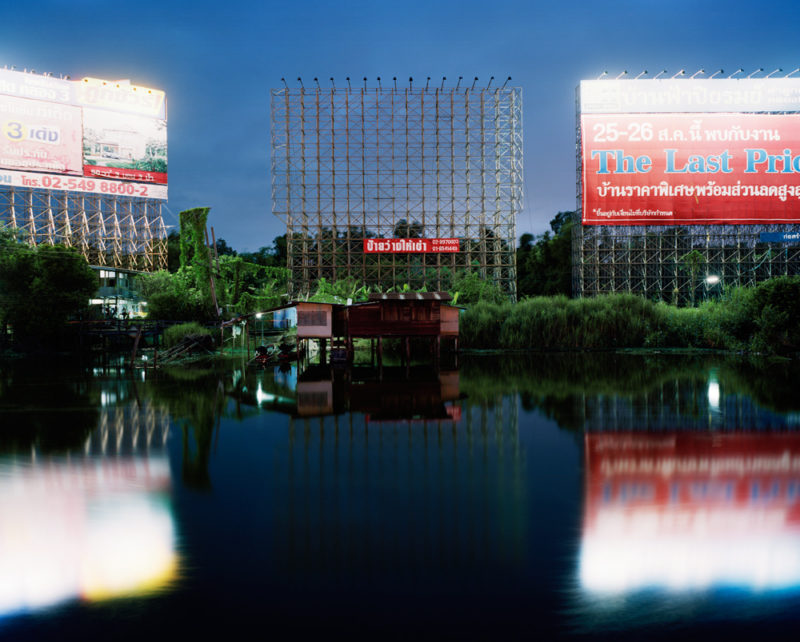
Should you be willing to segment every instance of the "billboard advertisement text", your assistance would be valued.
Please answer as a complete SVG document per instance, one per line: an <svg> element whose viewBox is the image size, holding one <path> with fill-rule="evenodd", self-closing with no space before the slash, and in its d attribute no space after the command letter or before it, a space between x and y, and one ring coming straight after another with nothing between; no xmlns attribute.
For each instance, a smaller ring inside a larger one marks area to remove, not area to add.
<svg viewBox="0 0 800 642"><path fill-rule="evenodd" d="M87 176L79 191L112 194L139 195L142 190L123 186L129 183L164 186L160 189L146 189L148 198L166 198L167 170L166 108L164 92L132 85L126 81L106 81L88 78L74 81L0 69L0 184L34 186L52 189L72 189L67 180L53 180L58 176ZM48 173L51 177L35 176L38 172ZM19 175L33 172L33 177Z"/></svg>
<svg viewBox="0 0 800 642"><path fill-rule="evenodd" d="M676 91L646 85L657 81L629 81L630 89L614 91L625 83L612 83L611 89L601 94L597 82L582 83L581 150L584 225L663 225L800 223L800 114L780 113L774 110L794 105L795 92L800 97L800 84L780 79L774 87L764 80L757 86L746 80L737 88L729 83L718 89L712 81L684 81L686 90ZM763 108L761 113L740 113L732 110ZM609 113L599 113L604 107Z"/></svg>
<svg viewBox="0 0 800 642"><path fill-rule="evenodd" d="M424 238L410 238L406 239L385 238L381 239L364 239L364 253L437 253L458 252L460 247L459 239L455 238L436 238L432 239Z"/></svg>

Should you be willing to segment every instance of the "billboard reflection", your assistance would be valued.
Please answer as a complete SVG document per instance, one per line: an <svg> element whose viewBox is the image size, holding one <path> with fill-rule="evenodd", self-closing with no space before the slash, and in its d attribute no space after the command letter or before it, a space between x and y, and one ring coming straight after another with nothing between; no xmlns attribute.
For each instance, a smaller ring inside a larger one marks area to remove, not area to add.
<svg viewBox="0 0 800 642"><path fill-rule="evenodd" d="M763 590L800 587L800 433L715 432L627 433L589 433L585 434L586 484L579 571L581 588L591 592L624 593L641 589L656 588L679 591L721 587Z"/></svg>
<svg viewBox="0 0 800 642"><path fill-rule="evenodd" d="M109 407L102 410L99 425L86 441L82 452L44 458L34 451L29 457L11 453L0 459L0 616L39 610L77 599L91 601L139 595L165 588L177 574L176 533L170 498L171 472L161 429L167 424L152 407L137 408L133 403L127 407Z"/></svg>

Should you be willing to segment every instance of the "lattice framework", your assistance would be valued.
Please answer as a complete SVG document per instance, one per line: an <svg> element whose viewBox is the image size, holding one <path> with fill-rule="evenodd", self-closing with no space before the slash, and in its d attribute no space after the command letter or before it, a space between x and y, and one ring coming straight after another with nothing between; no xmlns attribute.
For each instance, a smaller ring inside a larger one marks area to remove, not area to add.
<svg viewBox="0 0 800 642"><path fill-rule="evenodd" d="M520 88L391 88L319 89L276 89L271 91L272 135L272 212L285 221L292 294L309 292L321 278L336 280L349 277L372 286L448 289L456 272L468 268L497 283L512 297L516 296L515 223L522 201L522 104ZM461 238L461 252L444 254L364 254L364 238Z"/></svg>
<svg viewBox="0 0 800 642"><path fill-rule="evenodd" d="M167 268L166 230L162 217L160 200L108 195L12 187L2 187L0 191L0 222L22 230L30 244L61 244L79 249L91 265L140 271L153 271Z"/></svg>
<svg viewBox="0 0 800 642"><path fill-rule="evenodd" d="M713 294L705 280L707 275L720 276L720 285L713 286L717 293L722 286L751 286L775 276L800 275L800 246L783 243L767 243L759 241L761 232L800 232L800 226L794 225L614 226L582 226L579 219L573 227L573 289L576 294L586 296L616 292L630 292L683 305ZM694 275L686 256L695 250L703 257Z"/></svg>

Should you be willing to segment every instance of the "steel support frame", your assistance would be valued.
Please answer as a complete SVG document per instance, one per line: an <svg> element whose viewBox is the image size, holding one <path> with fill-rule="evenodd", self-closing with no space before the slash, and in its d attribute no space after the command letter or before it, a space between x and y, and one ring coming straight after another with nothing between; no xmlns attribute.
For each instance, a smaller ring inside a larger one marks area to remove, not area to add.
<svg viewBox="0 0 800 642"><path fill-rule="evenodd" d="M1 187L0 192L0 223L21 229L27 241L34 245L45 244L59 244L77 248L91 265L97 266L149 272L167 268L166 228L162 217L160 200L119 196L12 187Z"/></svg>
<svg viewBox="0 0 800 642"><path fill-rule="evenodd" d="M295 296L313 291L320 279L337 280L349 277L359 283L384 289L408 285L413 289L448 290L461 270L477 271L481 277L498 284L512 299L516 297L516 217L523 203L522 97L520 88L377 88L350 89L276 89L271 91L272 212L286 223L290 293ZM365 238L461 238L461 250L455 254L365 254L362 247Z"/></svg>

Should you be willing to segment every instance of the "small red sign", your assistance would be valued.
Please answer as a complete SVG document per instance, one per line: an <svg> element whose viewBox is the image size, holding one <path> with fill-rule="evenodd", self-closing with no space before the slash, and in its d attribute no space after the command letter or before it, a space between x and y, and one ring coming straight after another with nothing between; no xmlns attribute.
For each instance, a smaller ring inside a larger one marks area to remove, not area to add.
<svg viewBox="0 0 800 642"><path fill-rule="evenodd" d="M387 239L364 239L364 253L425 253L458 252L460 248L460 240L457 238L436 238L432 239L424 238L411 238L397 239L393 238Z"/></svg>
<svg viewBox="0 0 800 642"><path fill-rule="evenodd" d="M84 176L118 180L129 180L144 183L162 184L167 185L167 173L142 170L91 165L84 165Z"/></svg>

